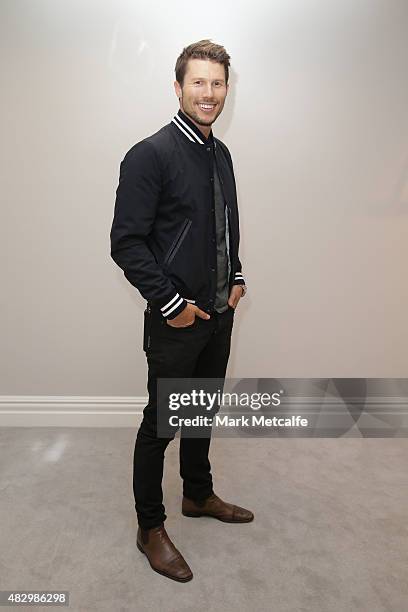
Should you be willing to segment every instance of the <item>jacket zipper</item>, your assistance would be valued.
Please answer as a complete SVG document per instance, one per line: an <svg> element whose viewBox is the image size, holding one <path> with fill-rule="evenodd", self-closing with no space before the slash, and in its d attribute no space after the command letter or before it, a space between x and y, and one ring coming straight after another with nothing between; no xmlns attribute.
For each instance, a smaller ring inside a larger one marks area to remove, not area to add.
<svg viewBox="0 0 408 612"><path fill-rule="evenodd" d="M189 219L185 219L178 235L175 241L170 248L168 252L164 261L164 264L168 264L172 261L180 247L191 225L192 221Z"/></svg>

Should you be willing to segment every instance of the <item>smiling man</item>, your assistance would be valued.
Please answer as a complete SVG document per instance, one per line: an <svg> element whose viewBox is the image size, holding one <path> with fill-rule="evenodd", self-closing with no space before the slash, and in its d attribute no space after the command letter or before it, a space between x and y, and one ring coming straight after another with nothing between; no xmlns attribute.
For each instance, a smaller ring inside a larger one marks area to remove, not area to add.
<svg viewBox="0 0 408 612"><path fill-rule="evenodd" d="M166 516L163 501L162 484L165 450L172 438L159 438L157 432L157 378L211 378L224 379L228 362L235 310L246 289L239 255L239 219L233 166L229 150L223 142L213 136L212 125L223 109L227 95L230 59L224 47L203 39L183 49L176 63L174 85L180 108L171 121L157 132L134 145L127 153L121 163L111 235L111 255L129 281L147 301L144 317L143 348L147 356L149 398L135 442L133 473L133 490L138 521L137 546L147 557L153 570L180 582L190 581L193 575L186 561L170 539L164 527ZM214 493L209 458L210 435L205 438L180 437L180 474L183 481L182 514L191 517L210 516L224 522L237 523L251 522L254 517L252 512L223 500Z"/></svg>
<svg viewBox="0 0 408 612"><path fill-rule="evenodd" d="M190 59L188 63L182 87L178 81L174 82L176 93L180 101L180 109L199 127L207 139L211 130L211 126L223 110L224 105L229 86L226 82L225 68L222 64L200 59Z"/></svg>

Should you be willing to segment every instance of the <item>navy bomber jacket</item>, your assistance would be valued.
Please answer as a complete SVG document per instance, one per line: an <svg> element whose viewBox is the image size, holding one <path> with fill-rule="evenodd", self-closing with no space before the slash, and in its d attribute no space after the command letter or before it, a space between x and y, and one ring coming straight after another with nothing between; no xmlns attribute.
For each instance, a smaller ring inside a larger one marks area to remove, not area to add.
<svg viewBox="0 0 408 612"><path fill-rule="evenodd" d="M213 159L215 154L222 189L226 203L226 236L231 266L229 280L229 292L234 284L245 285L239 256L239 220L236 189L232 160L228 149L222 141L214 137L211 131L208 139L180 109L171 122L152 135L135 144L126 154L120 165L120 175L117 189L113 222L110 234L112 258L123 271L126 278L149 303L157 305L166 319L173 319L191 302L210 314L214 311L217 263L214 192Z"/></svg>

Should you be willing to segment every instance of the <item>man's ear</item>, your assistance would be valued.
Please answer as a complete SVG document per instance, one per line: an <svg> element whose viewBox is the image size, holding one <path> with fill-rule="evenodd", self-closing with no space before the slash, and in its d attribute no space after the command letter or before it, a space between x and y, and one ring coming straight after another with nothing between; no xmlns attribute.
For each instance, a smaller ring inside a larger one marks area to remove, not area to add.
<svg viewBox="0 0 408 612"><path fill-rule="evenodd" d="M178 81L174 81L174 87L177 98L180 99L182 95L182 90Z"/></svg>

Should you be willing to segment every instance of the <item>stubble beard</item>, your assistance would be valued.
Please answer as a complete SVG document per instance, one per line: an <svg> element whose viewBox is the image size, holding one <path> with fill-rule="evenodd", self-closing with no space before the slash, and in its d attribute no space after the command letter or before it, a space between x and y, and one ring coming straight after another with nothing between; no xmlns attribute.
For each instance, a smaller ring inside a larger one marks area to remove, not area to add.
<svg viewBox="0 0 408 612"><path fill-rule="evenodd" d="M222 111L222 109L218 108L217 114L215 115L214 119L206 121L207 120L203 119L197 114L193 111L189 112L191 111L185 109L183 103L183 97L181 97L182 109L185 114L191 119L195 121L198 124L203 126L210 127L215 121L218 117Z"/></svg>

